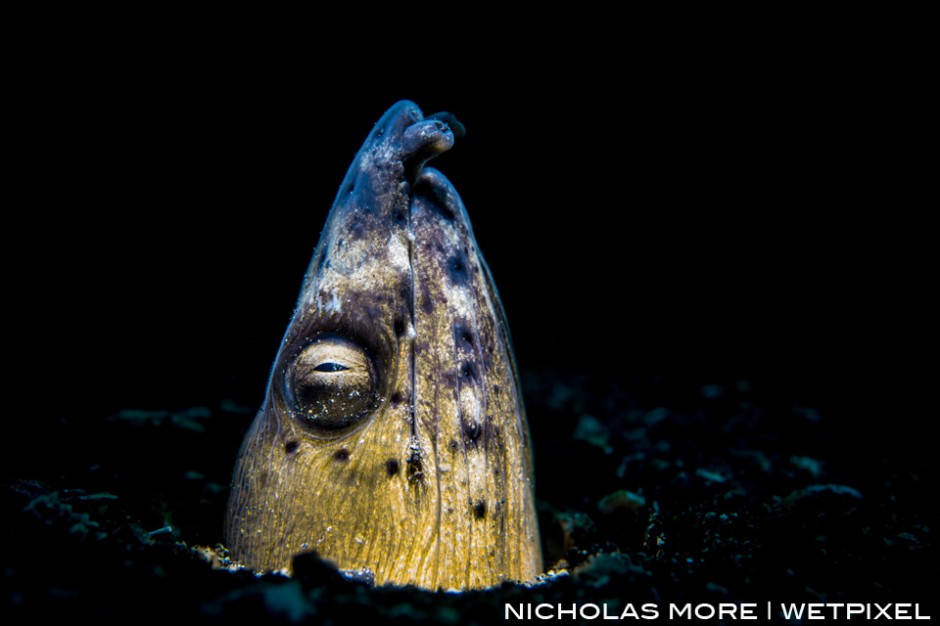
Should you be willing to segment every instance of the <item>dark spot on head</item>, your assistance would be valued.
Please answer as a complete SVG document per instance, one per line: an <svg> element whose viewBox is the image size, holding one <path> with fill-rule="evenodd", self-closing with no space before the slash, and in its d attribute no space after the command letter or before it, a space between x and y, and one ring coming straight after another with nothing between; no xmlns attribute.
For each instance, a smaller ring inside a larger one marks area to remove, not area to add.
<svg viewBox="0 0 940 626"><path fill-rule="evenodd" d="M464 422L462 426L465 441L467 446L472 447L476 446L480 437L482 434L482 429L480 425L474 422Z"/></svg>
<svg viewBox="0 0 940 626"><path fill-rule="evenodd" d="M459 445L457 440L453 439L449 442L449 444L450 448L455 451L458 449Z"/></svg>
<svg viewBox="0 0 940 626"><path fill-rule="evenodd" d="M440 215L449 221L455 221L457 216L450 206L445 203L434 203L434 207Z"/></svg>
<svg viewBox="0 0 940 626"><path fill-rule="evenodd" d="M392 214L392 218L394 222L400 225L404 225L407 221L407 217L404 211L399 210L395 210Z"/></svg>
<svg viewBox="0 0 940 626"><path fill-rule="evenodd" d="M399 470L399 462L395 459L390 459L386 461L385 467L388 477L392 477L398 474Z"/></svg>
<svg viewBox="0 0 940 626"><path fill-rule="evenodd" d="M433 299L428 281L421 281L420 285L421 287L420 293L417 298L423 311L428 314L434 313L434 306Z"/></svg>
<svg viewBox="0 0 940 626"><path fill-rule="evenodd" d="M473 514L476 519L481 519L485 518L486 514L487 506L485 500L480 499L473 506Z"/></svg>
<svg viewBox="0 0 940 626"><path fill-rule="evenodd" d="M474 335L472 330L468 326L461 324L455 325L455 336L459 344L468 349L472 349L474 346Z"/></svg>
<svg viewBox="0 0 940 626"><path fill-rule="evenodd" d="M290 441L285 444L284 449L287 454L292 454L297 450L299 446L299 442L295 441Z"/></svg>
<svg viewBox="0 0 940 626"><path fill-rule="evenodd" d="M415 452L407 459L407 477L409 481L418 482L423 481L423 464L417 452Z"/></svg>
<svg viewBox="0 0 940 626"><path fill-rule="evenodd" d="M476 371L476 366L471 362L465 361L460 366L460 376L462 381L470 383L474 382L477 378Z"/></svg>
<svg viewBox="0 0 940 626"><path fill-rule="evenodd" d="M469 281L469 273L467 257L465 253L459 252L447 260L446 270L451 283L461 285Z"/></svg>
<svg viewBox="0 0 940 626"><path fill-rule="evenodd" d="M341 449L337 451L334 455L333 459L340 462L344 462L348 460L350 455L349 451L345 448L341 448Z"/></svg>
<svg viewBox="0 0 940 626"><path fill-rule="evenodd" d="M399 317L394 320L394 331L396 336L399 337L403 336L405 331L405 323L403 319Z"/></svg>
<svg viewBox="0 0 940 626"><path fill-rule="evenodd" d="M495 466L494 469L494 476L497 476L497 478L500 474L500 470L499 466Z"/></svg>
<svg viewBox="0 0 940 626"><path fill-rule="evenodd" d="M501 389L499 385L495 384L494 384L492 388L494 394L499 394Z"/></svg>
<svg viewBox="0 0 940 626"><path fill-rule="evenodd" d="M390 401L393 406L398 406L402 401L403 397L401 393L396 391L390 396Z"/></svg>

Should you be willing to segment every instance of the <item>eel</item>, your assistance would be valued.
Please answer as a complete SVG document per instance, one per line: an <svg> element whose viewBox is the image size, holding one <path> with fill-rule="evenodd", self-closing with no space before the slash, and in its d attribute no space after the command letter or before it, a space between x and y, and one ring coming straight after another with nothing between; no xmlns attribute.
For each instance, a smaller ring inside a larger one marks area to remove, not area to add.
<svg viewBox="0 0 940 626"><path fill-rule="evenodd" d="M390 108L372 129L342 182L304 280L300 296L271 371L265 399L245 438L236 463L226 518L225 541L235 560L256 571L291 571L293 556L312 551L344 570L370 574L376 584L414 585L429 589L463 590L491 587L506 581L533 581L543 570L535 505L530 438L508 326L492 276L479 251L466 211L455 187L426 161L451 148L463 128L450 113L425 116L413 102L401 101Z"/></svg>

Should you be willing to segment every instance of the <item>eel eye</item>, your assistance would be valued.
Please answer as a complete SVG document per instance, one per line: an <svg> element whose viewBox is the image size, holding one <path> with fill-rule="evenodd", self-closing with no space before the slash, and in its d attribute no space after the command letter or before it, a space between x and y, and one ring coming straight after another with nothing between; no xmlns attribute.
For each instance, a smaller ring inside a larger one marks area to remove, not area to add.
<svg viewBox="0 0 940 626"><path fill-rule="evenodd" d="M297 354L287 368L284 378L284 396L294 415L309 425L328 431L346 428L360 421L376 406L376 374L372 359L364 349L349 340L339 337L320 337Z"/></svg>

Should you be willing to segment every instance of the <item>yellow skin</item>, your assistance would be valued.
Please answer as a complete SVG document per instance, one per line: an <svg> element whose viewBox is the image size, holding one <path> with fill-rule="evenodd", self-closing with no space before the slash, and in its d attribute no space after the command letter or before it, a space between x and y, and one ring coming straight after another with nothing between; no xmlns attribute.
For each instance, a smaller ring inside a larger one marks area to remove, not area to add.
<svg viewBox="0 0 940 626"><path fill-rule="evenodd" d="M244 441L236 466L226 524L226 541L236 559L256 570L290 569L293 555L312 550L346 570L370 569L377 583L412 584L431 589L467 589L533 579L542 571L528 433L508 329L490 273L478 251L467 215L454 188L440 173L423 165L429 158L452 147L454 136L444 117L424 119L414 103L400 101L383 116L365 142L341 186L307 274L301 296L275 362L264 403Z"/></svg>

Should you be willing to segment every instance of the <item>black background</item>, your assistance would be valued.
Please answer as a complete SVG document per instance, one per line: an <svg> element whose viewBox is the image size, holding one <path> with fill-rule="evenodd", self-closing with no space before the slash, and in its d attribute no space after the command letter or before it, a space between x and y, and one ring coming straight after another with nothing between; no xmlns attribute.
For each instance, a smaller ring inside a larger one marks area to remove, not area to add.
<svg viewBox="0 0 940 626"><path fill-rule="evenodd" d="M270 366L337 187L371 125L398 99L412 99L427 113L448 109L464 122L468 134L434 163L459 189L505 304L521 369L590 372L629 385L631 378L663 376L697 385L746 379L765 397L816 406L844 429L845 445L894 446L904 455L928 447L917 430L927 417L912 395L929 387L924 362L932 362L927 308L932 252L917 186L928 173L917 148L924 129L925 86L877 55L796 60L785 53L753 59L744 49L717 56L620 57L608 50L577 62L560 57L515 57L468 72L393 55L335 78L328 56L312 62L281 52L178 49L166 41L138 48L127 42L59 49L20 71L10 119L13 191L7 202L8 334L14 347L16 423L26 434L11 446L32 460L58 415L106 414L122 408L174 409L232 398L249 407L260 404Z"/></svg>

